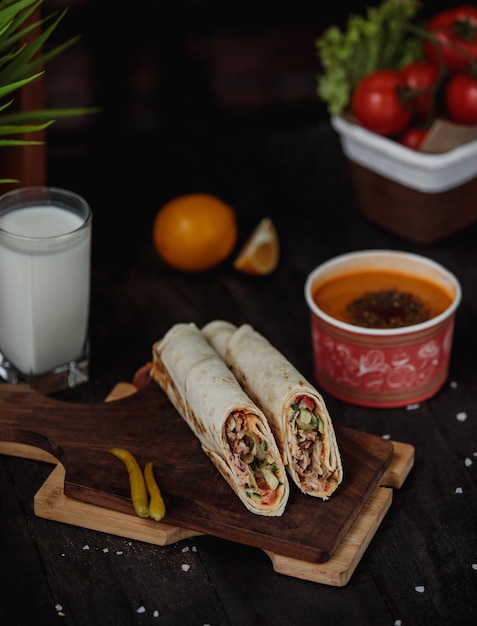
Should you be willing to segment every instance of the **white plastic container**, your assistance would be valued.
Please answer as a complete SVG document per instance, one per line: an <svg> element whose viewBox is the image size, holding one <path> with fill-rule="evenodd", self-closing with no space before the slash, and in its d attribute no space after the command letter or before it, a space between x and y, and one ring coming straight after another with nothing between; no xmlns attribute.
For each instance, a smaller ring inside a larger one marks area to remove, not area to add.
<svg viewBox="0 0 477 626"><path fill-rule="evenodd" d="M375 172L413 189L424 192L440 192L448 190L468 181L477 176L477 139L447 152L439 154L429 154L411 150L393 140L369 131L357 124L353 124L342 118L336 116L331 118L332 127L339 133L344 154L351 160Z"/></svg>
<svg viewBox="0 0 477 626"><path fill-rule="evenodd" d="M425 245L432 244L453 235L477 221L477 139L443 153L435 154L414 151L390 139L371 132L340 117L331 117L331 124L338 133L343 151L349 162L358 205L365 217L382 228L403 239Z"/></svg>

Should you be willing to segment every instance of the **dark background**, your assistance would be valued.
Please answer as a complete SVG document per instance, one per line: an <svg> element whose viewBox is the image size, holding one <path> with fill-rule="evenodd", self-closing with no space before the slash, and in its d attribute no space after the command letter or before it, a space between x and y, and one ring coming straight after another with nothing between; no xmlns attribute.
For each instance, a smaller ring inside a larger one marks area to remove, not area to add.
<svg viewBox="0 0 477 626"><path fill-rule="evenodd" d="M92 185L108 185L104 175L115 168L114 181L134 188L135 193L152 175L157 206L177 192L176 173L180 170L180 187L195 189L202 185L201 175L203 168L222 167L221 145L231 137L256 129L293 128L328 119L327 110L316 94L317 75L321 69L314 41L331 25L344 26L350 13L365 14L367 8L381 3L367 1L309 2L302 0L278 3L270 0L141 0L117 6L106 0L45 0L42 9L45 14L68 7L68 11L51 39L54 43L80 34L81 40L46 66L46 106L51 107L101 106L102 114L57 121L48 132L50 180L55 182L60 174L66 184L74 184L75 159L91 159L91 180L82 180L81 186ZM450 0L424 1L419 16L424 21L439 11L457 5Z"/></svg>
<svg viewBox="0 0 477 626"><path fill-rule="evenodd" d="M96 308L107 326L108 318L128 315L126 303L114 311L94 288L105 280L118 285L147 245L159 272L159 262L152 248L152 222L159 208L172 197L201 190L221 197L238 211L239 231L237 250L262 216L268 215L282 228L296 215L306 216L305 228L340 221L340 210L328 208L342 192L326 180L329 161L344 164L338 143L319 139L330 136L328 111L315 92L320 66L314 42L330 25L344 26L350 12L361 13L378 2L296 2L191 0L140 0L115 7L103 0L44 0L44 13L69 8L52 41L62 41L79 34L82 39L46 66L45 79L47 107L101 106L101 114L57 121L48 132L48 183L72 189L88 198L94 214L93 243L93 316ZM128 338L147 351L123 369L109 354L111 342L94 344L93 373L111 372L111 360L117 368L116 377L128 375L148 356L151 340L167 329L165 321L153 334ZM288 165L283 171L277 151L293 132L302 137L307 154L285 154ZM313 197L299 198L294 190L301 177L316 171L316 186ZM419 16L423 19L455 3L442 1L426 3ZM306 162L309 172L298 171L298 163ZM346 167L337 176L347 183ZM139 311L129 314L138 315L137 326L142 324Z"/></svg>
<svg viewBox="0 0 477 626"><path fill-rule="evenodd" d="M78 119L58 122L50 132L51 148L60 150L63 143L71 150L76 131L81 145L90 137L84 131L101 129L109 139L133 133L150 132L164 129L185 134L214 129L220 121L232 125L300 123L305 115L319 119L326 116L326 109L316 96L316 76L320 69L314 41L331 25L344 26L350 13L365 14L367 7L380 5L375 1L341 1L329 3L298 1L277 3L270 0L244 0L240 2L219 0L138 0L117 10L106 0L44 0L43 13L67 7L69 11L53 36L54 41L80 34L82 40L49 64L46 75L47 103L53 106L101 105L104 113L94 120ZM424 21L441 10L457 6L450 0L422 2L419 18Z"/></svg>

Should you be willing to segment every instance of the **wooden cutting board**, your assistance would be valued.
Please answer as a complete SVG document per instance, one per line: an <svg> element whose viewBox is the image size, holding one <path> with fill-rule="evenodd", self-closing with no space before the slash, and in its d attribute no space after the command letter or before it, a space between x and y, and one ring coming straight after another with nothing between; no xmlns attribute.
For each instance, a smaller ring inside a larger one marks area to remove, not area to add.
<svg viewBox="0 0 477 626"><path fill-rule="evenodd" d="M400 487L413 465L414 449L409 445L390 441L349 428L335 427L344 469L344 480L338 489L327 502L304 495L292 484L286 512L280 517L265 517L252 514L246 509L202 451L198 442L159 387L152 382L140 391L128 384L119 385L105 403L81 404L58 401L21 386L0 384L0 453L51 461L58 464L35 498L35 513L41 517L163 545L194 535L207 534L262 549L270 557L275 571L300 578L338 586L346 584L392 502L392 487ZM127 474L122 463L107 451L113 446L127 448L136 456L141 466L151 460L166 504L166 515L161 523L137 518L132 507Z"/></svg>

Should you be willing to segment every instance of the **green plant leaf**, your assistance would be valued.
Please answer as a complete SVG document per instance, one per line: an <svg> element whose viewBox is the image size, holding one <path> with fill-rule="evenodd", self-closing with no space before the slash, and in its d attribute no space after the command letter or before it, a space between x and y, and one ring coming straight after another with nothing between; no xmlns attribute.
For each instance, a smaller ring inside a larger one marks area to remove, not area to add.
<svg viewBox="0 0 477 626"><path fill-rule="evenodd" d="M58 25L68 10L66 8L55 20L52 24L42 31L38 37L27 45L20 46L17 52L13 57L8 64L3 67L0 73L0 85L10 82L14 82L21 79L42 66L79 40L79 36L70 39L62 44L58 45L47 53L41 53L43 47ZM30 32L39 26L43 27L52 16L49 16L29 27L28 32ZM23 30L20 35L20 39L24 39L27 30Z"/></svg>
<svg viewBox="0 0 477 626"><path fill-rule="evenodd" d="M0 146L23 146L40 145L44 145L45 143L44 141L24 140L13 140L0 139Z"/></svg>
<svg viewBox="0 0 477 626"><path fill-rule="evenodd" d="M21 133L38 132L45 129L53 124L55 120L50 120L41 124L10 125L6 125L2 124L0 119L0 135L3 136Z"/></svg>
<svg viewBox="0 0 477 626"><path fill-rule="evenodd" d="M0 97L7 95L12 92L16 91L26 84L27 84L40 77L44 72L40 72L27 78L8 84L4 86L0 86Z"/></svg>
<svg viewBox="0 0 477 626"><path fill-rule="evenodd" d="M6 96L11 96L30 83L41 78L44 73L44 65L80 40L81 36L76 36L48 50L45 45L69 9L54 12L31 23L31 16L43 5L43 0L0 0L0 147L35 145L41 145L47 142L22 138L4 138L14 135L39 132L51 126L57 119L99 113L102 107L84 107L36 110L32 111L10 111L16 99L11 97L7 100L3 101ZM0 179L0 183L20 181L10 179Z"/></svg>
<svg viewBox="0 0 477 626"><path fill-rule="evenodd" d="M48 109L32 111L26 111L0 114L0 126L22 124L51 119L56 120L74 116L78 116L86 114L95 114L101 111L101 107L91 107L89 108Z"/></svg>

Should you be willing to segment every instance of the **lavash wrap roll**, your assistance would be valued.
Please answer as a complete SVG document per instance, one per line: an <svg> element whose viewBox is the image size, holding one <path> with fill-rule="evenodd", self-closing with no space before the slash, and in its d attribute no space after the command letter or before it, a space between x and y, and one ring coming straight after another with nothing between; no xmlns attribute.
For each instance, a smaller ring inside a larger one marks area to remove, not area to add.
<svg viewBox="0 0 477 626"><path fill-rule="evenodd" d="M288 477L272 432L264 414L250 399L222 360L206 340L198 327L192 323L178 323L170 328L163 338L154 344L151 376L162 388L178 412L199 440L203 450L250 512L265 516L281 516L285 509L289 495Z"/></svg>
<svg viewBox="0 0 477 626"><path fill-rule="evenodd" d="M290 477L303 493L327 500L342 482L343 474L341 458L332 422L322 396L285 357L264 337L247 324L238 327L226 321L214 320L202 328L203 334L232 371L246 392L266 415Z"/></svg>

